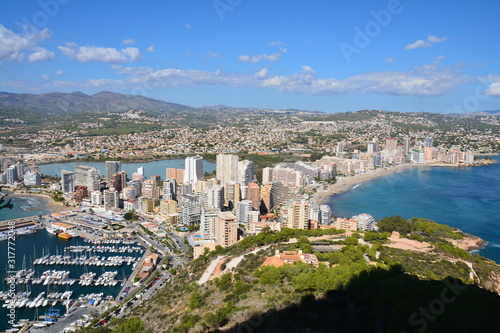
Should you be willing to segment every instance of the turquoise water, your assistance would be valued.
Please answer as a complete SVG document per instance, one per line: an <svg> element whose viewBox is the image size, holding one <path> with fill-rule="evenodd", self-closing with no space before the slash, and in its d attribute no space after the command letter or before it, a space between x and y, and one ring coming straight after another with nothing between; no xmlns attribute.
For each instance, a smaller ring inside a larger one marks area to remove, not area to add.
<svg viewBox="0 0 500 333"><path fill-rule="evenodd" d="M126 171L128 177L131 178L132 174L138 170L136 169L142 166L144 167L145 177L149 177L155 175L160 175L163 180L166 176L166 168L185 168L185 159L180 160L164 160L142 163L122 163L122 170ZM75 167L79 165L86 165L97 168L100 172L101 175L105 175L105 162L89 162L81 161L79 162L71 162L51 164L41 165L39 167L42 174L53 176L60 177L62 170L74 171ZM215 170L215 164L205 161L203 162L204 172L210 172Z"/></svg>
<svg viewBox="0 0 500 333"><path fill-rule="evenodd" d="M479 253L500 264L500 164L486 166L474 167L417 167L404 170L398 173L386 176L366 182L349 191L330 198L328 202L335 216L351 217L360 213L372 214L377 221L386 216L400 215L406 218L419 217L426 218L458 228L466 232L484 238L488 243ZM500 156L494 156L496 160L500 161Z"/></svg>
<svg viewBox="0 0 500 333"><path fill-rule="evenodd" d="M0 210L0 221L21 218L33 216L38 215L43 215L52 213L52 209L45 208L46 202L51 199L37 196L21 195L18 196L10 195L5 198L6 202L10 199L12 199L11 203L14 207L11 209L5 208Z"/></svg>

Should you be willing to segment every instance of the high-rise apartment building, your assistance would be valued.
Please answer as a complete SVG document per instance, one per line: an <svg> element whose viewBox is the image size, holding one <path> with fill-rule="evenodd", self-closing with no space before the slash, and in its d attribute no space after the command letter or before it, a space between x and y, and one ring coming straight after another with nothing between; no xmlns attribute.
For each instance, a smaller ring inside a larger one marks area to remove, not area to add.
<svg viewBox="0 0 500 333"><path fill-rule="evenodd" d="M215 230L215 234L217 241L217 243L223 247L227 247L236 244L238 240L238 225L236 220L236 216L230 212L220 212L217 216Z"/></svg>
<svg viewBox="0 0 500 333"><path fill-rule="evenodd" d="M176 192L177 188L175 177L171 179L167 179L163 182L163 186L162 199L165 200L176 200L177 198Z"/></svg>
<svg viewBox="0 0 500 333"><path fill-rule="evenodd" d="M258 184L254 182L250 182L248 185L247 194L248 192L247 199L252 202L252 206L254 210L260 210L261 193L261 189L259 185Z"/></svg>
<svg viewBox="0 0 500 333"><path fill-rule="evenodd" d="M201 210L200 233L204 239L215 239L216 237L215 227L218 214L221 212L220 209L214 208L205 208Z"/></svg>
<svg viewBox="0 0 500 333"><path fill-rule="evenodd" d="M73 193L75 189L75 177L74 173L66 170L62 170L61 173L61 188L63 193Z"/></svg>
<svg viewBox="0 0 500 333"><path fill-rule="evenodd" d="M244 225L247 229L248 231L249 221L249 213L252 209L252 201L248 200L243 200L237 203L236 210L237 222Z"/></svg>
<svg viewBox="0 0 500 333"><path fill-rule="evenodd" d="M90 191L100 190L100 176L99 172L96 168L88 166L83 165L75 166L75 186L85 186Z"/></svg>
<svg viewBox="0 0 500 333"><path fill-rule="evenodd" d="M377 150L376 143L370 142L367 145L367 153L369 154L373 154L377 152Z"/></svg>
<svg viewBox="0 0 500 333"><path fill-rule="evenodd" d="M111 187L113 187L117 192L121 193L123 189L126 185L127 179L126 172L124 171L120 171L112 175Z"/></svg>
<svg viewBox="0 0 500 333"><path fill-rule="evenodd" d="M175 179L177 184L182 184L184 180L185 169L170 168L166 168L166 179Z"/></svg>
<svg viewBox="0 0 500 333"><path fill-rule="evenodd" d="M102 195L100 191L92 191L90 197L91 195L91 204L96 207L98 207L102 205Z"/></svg>
<svg viewBox="0 0 500 333"><path fill-rule="evenodd" d="M18 181L18 170L16 166L17 165L11 165L6 171L6 176L7 184L13 184Z"/></svg>
<svg viewBox="0 0 500 333"><path fill-rule="evenodd" d="M106 182L109 184L111 184L113 175L121 170L121 162L119 161L107 161L105 162L106 174L105 172L106 178Z"/></svg>
<svg viewBox="0 0 500 333"><path fill-rule="evenodd" d="M39 172L35 170L29 170L24 174L24 178L23 181L25 185L30 186L36 186L41 185L41 176Z"/></svg>
<svg viewBox="0 0 500 333"><path fill-rule="evenodd" d="M115 209L119 207L119 200L118 193L117 191L109 190L109 189L103 191L104 205L105 210L110 210Z"/></svg>
<svg viewBox="0 0 500 333"><path fill-rule="evenodd" d="M424 147L433 147L433 138L431 137L426 137L424 143Z"/></svg>
<svg viewBox="0 0 500 333"><path fill-rule="evenodd" d="M254 182L255 180L255 170L254 163L250 161L246 160L243 160L238 162L238 182L239 182L244 185L248 185L250 182Z"/></svg>
<svg viewBox="0 0 500 333"><path fill-rule="evenodd" d="M222 209L222 208L224 204L224 187L221 185L212 186L212 187L206 191L207 195L207 207L211 208Z"/></svg>
<svg viewBox="0 0 500 333"><path fill-rule="evenodd" d="M153 179L148 179L143 182L142 187L142 195L148 198L156 198L160 197L160 189L157 185L156 181Z"/></svg>
<svg viewBox="0 0 500 333"><path fill-rule="evenodd" d="M223 186L228 182L238 182L238 166L239 158L237 155L227 154L218 154L216 160L216 171L217 177L220 181Z"/></svg>
<svg viewBox="0 0 500 333"><path fill-rule="evenodd" d="M397 138L386 138L386 143L385 148L390 152L396 151L397 147Z"/></svg>
<svg viewBox="0 0 500 333"><path fill-rule="evenodd" d="M190 156L185 159L184 184L190 183L194 183L199 180L204 180L203 165L203 158L199 156Z"/></svg>
<svg viewBox="0 0 500 333"><path fill-rule="evenodd" d="M309 204L304 201L296 201L290 206L282 206L283 226L285 227L295 229L309 229L310 220L309 219Z"/></svg>
<svg viewBox="0 0 500 333"><path fill-rule="evenodd" d="M240 201L241 197L240 188L240 184L235 182L229 182L231 183L226 183L224 187L224 197L225 205L227 206L232 205L232 207L236 207L236 204Z"/></svg>
<svg viewBox="0 0 500 333"><path fill-rule="evenodd" d="M403 151L404 155L407 155L409 153L410 149L410 140L409 138L405 138L404 141L403 147Z"/></svg>
<svg viewBox="0 0 500 333"><path fill-rule="evenodd" d="M198 225L200 222L201 213L201 209L200 196L196 194L188 194L180 196L179 202L180 210L180 223L185 225L192 226Z"/></svg>

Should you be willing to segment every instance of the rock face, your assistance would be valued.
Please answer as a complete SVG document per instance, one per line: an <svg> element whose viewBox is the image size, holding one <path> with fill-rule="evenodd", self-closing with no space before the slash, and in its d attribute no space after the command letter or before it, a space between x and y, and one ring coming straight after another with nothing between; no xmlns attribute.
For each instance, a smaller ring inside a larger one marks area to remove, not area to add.
<svg viewBox="0 0 500 333"><path fill-rule="evenodd" d="M464 234L462 239L448 239L453 245L466 251L470 251L481 247L485 244L484 240L478 237L468 234Z"/></svg>

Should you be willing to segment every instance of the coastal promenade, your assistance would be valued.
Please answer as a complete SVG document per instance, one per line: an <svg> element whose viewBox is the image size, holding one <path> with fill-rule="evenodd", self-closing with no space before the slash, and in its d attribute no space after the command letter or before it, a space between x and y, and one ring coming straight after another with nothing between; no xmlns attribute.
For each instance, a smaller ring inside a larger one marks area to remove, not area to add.
<svg viewBox="0 0 500 333"><path fill-rule="evenodd" d="M334 184L328 185L327 188L320 190L314 194L314 200L324 205L328 199L332 196L351 190L355 186L364 182L387 175L395 173L419 165L413 164L404 164L402 165L397 165L368 171L350 176L339 177Z"/></svg>

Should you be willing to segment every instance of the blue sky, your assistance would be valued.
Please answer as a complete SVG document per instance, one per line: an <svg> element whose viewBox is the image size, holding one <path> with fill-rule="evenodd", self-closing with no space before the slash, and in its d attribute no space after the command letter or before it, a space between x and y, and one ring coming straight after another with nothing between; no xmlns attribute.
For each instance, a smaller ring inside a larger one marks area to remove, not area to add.
<svg viewBox="0 0 500 333"><path fill-rule="evenodd" d="M0 2L0 91L23 93L67 92L78 91L91 94L106 90L149 97L194 106L222 104L245 107L292 108L324 111L329 113L370 109L463 113L484 110L500 110L500 22L497 17L500 12L500 1L395 1L321 1L267 0L144 1L44 0L37 1L5 0Z"/></svg>

